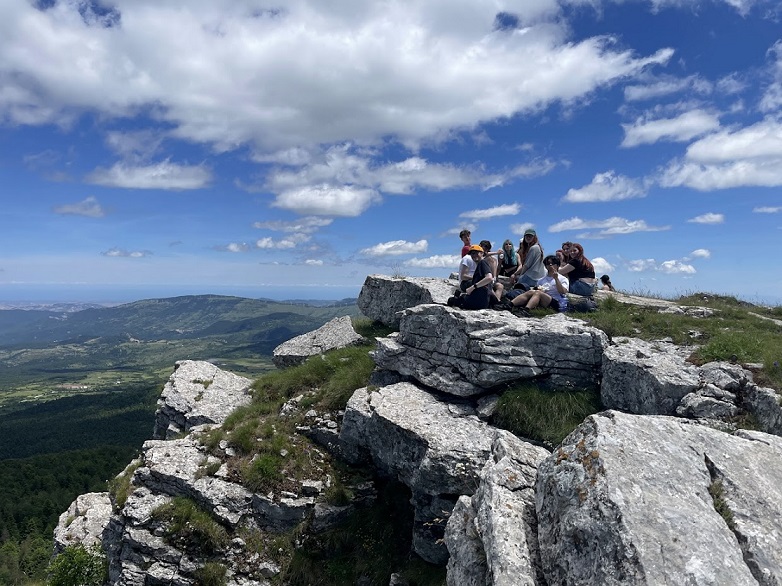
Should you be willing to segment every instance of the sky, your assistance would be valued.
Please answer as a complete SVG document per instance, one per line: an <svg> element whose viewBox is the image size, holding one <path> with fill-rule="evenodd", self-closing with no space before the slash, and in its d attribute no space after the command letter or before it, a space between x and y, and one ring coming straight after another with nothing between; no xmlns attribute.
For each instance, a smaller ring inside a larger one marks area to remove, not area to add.
<svg viewBox="0 0 782 586"><path fill-rule="evenodd" d="M782 236L782 0L331 0L99 0L3 0L0 9L0 300L112 301L206 293L278 298L335 299L356 296L367 274L446 277L457 269L463 227L497 247L534 227L547 255L566 241L580 242L599 273L608 273L619 290L668 296L704 291L782 305L782 279L768 267Z"/></svg>

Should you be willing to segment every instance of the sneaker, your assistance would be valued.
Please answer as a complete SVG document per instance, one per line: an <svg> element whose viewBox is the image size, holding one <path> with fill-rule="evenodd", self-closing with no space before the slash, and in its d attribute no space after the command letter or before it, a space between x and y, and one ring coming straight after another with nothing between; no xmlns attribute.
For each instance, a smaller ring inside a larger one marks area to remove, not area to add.
<svg viewBox="0 0 782 586"><path fill-rule="evenodd" d="M511 310L513 314L519 317L530 317L530 313L529 312L525 307L515 307Z"/></svg>

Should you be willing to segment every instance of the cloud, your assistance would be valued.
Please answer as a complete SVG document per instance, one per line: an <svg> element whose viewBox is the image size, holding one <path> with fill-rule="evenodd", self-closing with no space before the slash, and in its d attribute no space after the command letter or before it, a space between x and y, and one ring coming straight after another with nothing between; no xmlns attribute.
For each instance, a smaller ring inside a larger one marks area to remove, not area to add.
<svg viewBox="0 0 782 586"><path fill-rule="evenodd" d="M256 228L289 233L293 232L303 234L310 234L315 232L320 228L328 226L333 222L333 218L327 218L312 216L307 216L294 221L287 222L283 221L277 221L255 222L252 227Z"/></svg>
<svg viewBox="0 0 782 586"><path fill-rule="evenodd" d="M355 217L361 215L370 205L381 202L381 196L373 189L357 188L349 186L338 187L326 185L303 187L279 193L272 205L284 209L307 215L321 215L347 217Z"/></svg>
<svg viewBox="0 0 782 586"><path fill-rule="evenodd" d="M105 119L130 118L147 111L170 128L168 136L211 145L220 152L250 143L260 156L306 145L331 144L353 139L366 143L379 143L389 136L408 146L447 138L455 131L472 131L480 123L539 109L549 103L576 103L598 89L626 79L653 65L665 64L674 52L669 48L641 58L608 36L572 41L558 6L551 0L513 6L520 28L495 28L497 5L480 3L447 4L448 18L443 18L443 5L406 0L389 5L378 1L324 3L311 0L285 4L280 10L257 10L245 4L176 0L164 3L119 1L107 15L85 18L84 2L57 2L42 8L42 3L18 2L4 9L0 33L0 75L6 87L0 96L0 117L14 124L72 124L85 110ZM361 100L345 100L345 96L362 96Z"/></svg>
<svg viewBox="0 0 782 586"><path fill-rule="evenodd" d="M269 237L265 237L256 241L255 246L260 249L289 249L297 247L297 242L290 238L275 240Z"/></svg>
<svg viewBox="0 0 782 586"><path fill-rule="evenodd" d="M662 272L668 274L694 274L698 271L691 265L681 260L670 260L658 262L653 259L640 259L627 262L627 269L631 272Z"/></svg>
<svg viewBox="0 0 782 586"><path fill-rule="evenodd" d="M761 213L772 214L782 212L782 206L770 207L772 206L763 206L759 207L755 207L752 211L755 213Z"/></svg>
<svg viewBox="0 0 782 586"><path fill-rule="evenodd" d="M653 144L662 140L677 142L685 142L718 129L720 125L718 116L700 109L696 109L681 114L675 118L649 119L645 117L638 118L633 124L622 125L625 132L625 136L621 144L622 147L633 147L645 144Z"/></svg>
<svg viewBox="0 0 782 586"><path fill-rule="evenodd" d="M601 257L597 257L592 259L591 260L596 274L605 274L614 271L615 267L609 262L605 259Z"/></svg>
<svg viewBox="0 0 782 586"><path fill-rule="evenodd" d="M570 189L562 200L574 203L615 201L645 197L647 193L646 188L640 181L616 174L612 171L596 174L590 184L578 189Z"/></svg>
<svg viewBox="0 0 782 586"><path fill-rule="evenodd" d="M669 230L671 226L648 226L644 220L629 220L619 217L613 217L603 220L584 220L578 217L574 217L549 226L548 230L555 233L570 230L599 230L593 235L584 235L587 237L602 237L628 234L638 232L652 232Z"/></svg>
<svg viewBox="0 0 782 586"><path fill-rule="evenodd" d="M376 163L373 158L375 151L346 143L329 147L322 152L311 149L306 164L281 166L270 169L262 186L245 187L252 191L269 191L277 195L277 205L303 213L340 216L359 215L372 204L381 201L381 194L394 195L410 195L420 190L439 191L460 188L473 188L484 190L503 185L521 177L532 177L549 173L556 165L550 160L536 160L504 170L489 172L480 164L460 166L441 163L432 163L417 155L397 162ZM354 205L344 206L344 197L326 198L313 197L322 205L310 206L313 195L306 192L314 187L328 193L344 190L357 198L358 208ZM312 209L319 211L305 212Z"/></svg>
<svg viewBox="0 0 782 586"><path fill-rule="evenodd" d="M200 166L186 166L175 164L167 160L159 163L150 165L134 166L119 162L108 169L97 168L86 177L86 181L90 183L104 186L137 189L188 190L191 189L199 189L207 186L211 180L211 172Z"/></svg>
<svg viewBox="0 0 782 586"><path fill-rule="evenodd" d="M707 249L696 249L690 253L689 258L700 258L707 259L711 257L711 252Z"/></svg>
<svg viewBox="0 0 782 586"><path fill-rule="evenodd" d="M517 215L521 210L522 206L516 203L511 204L506 204L493 207L486 209L477 209L461 213L458 217L472 220L480 220L511 215Z"/></svg>
<svg viewBox="0 0 782 586"><path fill-rule="evenodd" d="M154 253L145 250L141 251L129 251L124 249L116 248L116 247L100 253L102 255L108 257L134 258L138 258L149 257Z"/></svg>
<svg viewBox="0 0 782 586"><path fill-rule="evenodd" d="M725 218L723 214L713 213L707 213L692 218L686 221L689 223L708 224L720 224L724 223Z"/></svg>
<svg viewBox="0 0 782 586"><path fill-rule="evenodd" d="M638 84L628 85L624 90L625 99L629 102L656 99L676 93L687 92L692 91L698 93L707 94L712 91L712 85L705 80L697 76L691 76L683 78L676 78L672 76L659 76L661 77L651 78L647 83L642 85Z"/></svg>
<svg viewBox="0 0 782 586"><path fill-rule="evenodd" d="M360 253L369 256L384 256L410 254L426 252L428 247L428 241L423 239L416 242L411 242L399 240L382 243L361 250Z"/></svg>
<svg viewBox="0 0 782 586"><path fill-rule="evenodd" d="M701 191L707 191L747 186L773 187L782 185L782 122L769 118L747 127L720 131L704 137L689 146L683 159L671 161L658 176L658 183L664 187L686 186Z"/></svg>
<svg viewBox="0 0 782 586"><path fill-rule="evenodd" d="M304 264L308 266L321 266L324 264L324 260L308 259L304 261Z"/></svg>
<svg viewBox="0 0 782 586"><path fill-rule="evenodd" d="M766 89L761 99L759 106L760 110L764 112L777 112L782 106L782 40L779 40L767 51L767 55L771 60L769 67L771 82Z"/></svg>
<svg viewBox="0 0 782 586"><path fill-rule="evenodd" d="M80 202L73 204L66 204L59 206L53 208L54 213L64 215L77 215L95 218L100 218L105 216L105 211L94 196L89 196Z"/></svg>
<svg viewBox="0 0 782 586"><path fill-rule="evenodd" d="M428 269L443 268L449 268L454 269L458 266L461 259L459 255L435 255L425 258L415 258L406 260L404 264L411 267Z"/></svg>
<svg viewBox="0 0 782 586"><path fill-rule="evenodd" d="M215 250L233 253L237 253L246 252L250 250L250 246L246 243L230 243L225 245L215 247Z"/></svg>

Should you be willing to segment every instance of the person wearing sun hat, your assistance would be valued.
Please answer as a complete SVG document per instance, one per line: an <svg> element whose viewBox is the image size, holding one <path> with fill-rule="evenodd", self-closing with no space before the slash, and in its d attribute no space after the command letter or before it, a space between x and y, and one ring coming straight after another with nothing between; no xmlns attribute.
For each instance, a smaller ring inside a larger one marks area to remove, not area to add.
<svg viewBox="0 0 782 586"><path fill-rule="evenodd" d="M537 285L537 281L546 275L546 270L543 264L543 260L544 256L542 246L539 242L535 230L529 227L525 232L520 242L519 253L521 264L511 277L514 282L520 283L529 287L533 287Z"/></svg>

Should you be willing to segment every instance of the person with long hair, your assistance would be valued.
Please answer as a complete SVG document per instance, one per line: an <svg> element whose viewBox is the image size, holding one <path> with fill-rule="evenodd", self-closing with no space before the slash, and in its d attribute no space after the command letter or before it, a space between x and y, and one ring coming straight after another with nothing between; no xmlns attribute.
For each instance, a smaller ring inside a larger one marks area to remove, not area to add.
<svg viewBox="0 0 782 586"><path fill-rule="evenodd" d="M572 243L567 251L567 264L559 268L559 273L565 276L569 279L569 292L575 294L585 296L593 296L597 287L597 280L595 277L594 265L584 256L583 247L578 243Z"/></svg>
<svg viewBox="0 0 782 586"><path fill-rule="evenodd" d="M518 253L514 248L513 242L509 239L507 239L503 242L501 261L501 274L507 277L511 277L521 265L520 257Z"/></svg>
<svg viewBox="0 0 782 586"><path fill-rule="evenodd" d="M527 229L524 234L518 251L520 258L521 264L511 277L514 281L530 287L536 286L538 280L546 275L546 270L543 264L543 258L544 256L542 246L539 242L536 233L535 229Z"/></svg>

